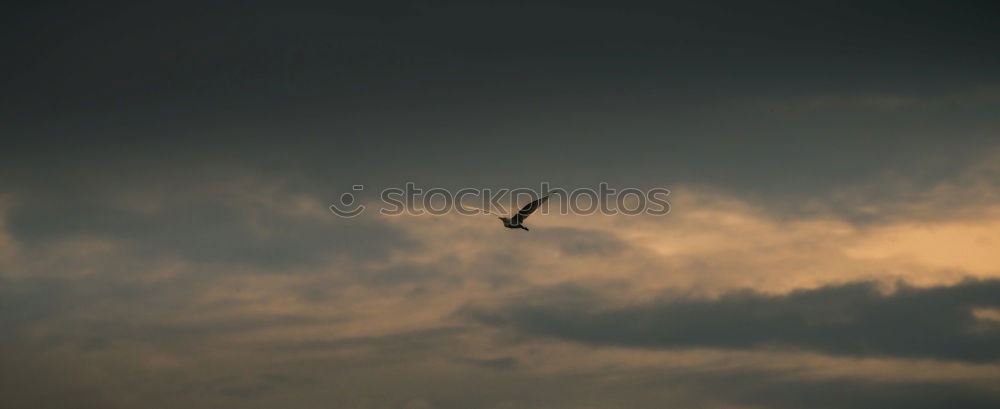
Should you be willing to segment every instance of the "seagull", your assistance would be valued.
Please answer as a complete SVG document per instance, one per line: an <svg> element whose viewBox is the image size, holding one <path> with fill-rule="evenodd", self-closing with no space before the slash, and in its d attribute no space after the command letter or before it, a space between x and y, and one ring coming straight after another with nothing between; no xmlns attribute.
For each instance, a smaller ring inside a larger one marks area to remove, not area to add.
<svg viewBox="0 0 1000 409"><path fill-rule="evenodd" d="M526 205L512 217L505 217L489 210L473 206L468 206L479 211L483 214L497 216L497 218L501 220L506 228L530 230L526 227L522 225L523 221L547 200L549 196L545 196ZM466 205L459 204L459 207L466 208Z"/></svg>
<svg viewBox="0 0 1000 409"><path fill-rule="evenodd" d="M515 229L519 228L528 231L530 230L523 225L523 221L536 210L549 198L546 196L531 202L523 207L521 210L511 217L507 217L497 216L503 223L504 227Z"/></svg>

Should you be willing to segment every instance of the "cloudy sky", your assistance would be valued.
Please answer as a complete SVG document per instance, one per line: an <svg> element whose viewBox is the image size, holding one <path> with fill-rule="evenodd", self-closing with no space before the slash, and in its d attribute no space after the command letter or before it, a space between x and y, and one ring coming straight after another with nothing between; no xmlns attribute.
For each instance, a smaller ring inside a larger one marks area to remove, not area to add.
<svg viewBox="0 0 1000 409"><path fill-rule="evenodd" d="M1 13L0 188L0 406L43 408L398 408L402 409L799 408L1000 408L1000 72L1000 8L988 2L588 2L425 2L364 4L357 2L172 1L168 2L26 2ZM373 211L345 220L327 209L359 183L358 202L377 208L380 190L410 183L426 188L597 188L669 188L671 213L665 216L535 215L529 231L503 229L497 220L481 216L385 216Z"/></svg>

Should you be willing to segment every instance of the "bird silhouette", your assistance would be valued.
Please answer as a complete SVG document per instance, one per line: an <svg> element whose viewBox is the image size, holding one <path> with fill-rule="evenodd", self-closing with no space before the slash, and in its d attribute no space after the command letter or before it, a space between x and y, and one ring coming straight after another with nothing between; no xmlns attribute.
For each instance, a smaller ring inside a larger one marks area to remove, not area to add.
<svg viewBox="0 0 1000 409"><path fill-rule="evenodd" d="M512 217L504 217L500 216L498 217L503 223L504 227L508 228L530 230L523 225L523 221L542 205L548 198L548 196L546 196L531 202L526 205Z"/></svg>
<svg viewBox="0 0 1000 409"><path fill-rule="evenodd" d="M522 208L517 213L510 217L505 217L489 210L476 207L471 208L481 211L484 214L494 215L503 222L504 227L509 228L530 231L530 230L522 224L524 220L541 206L547 200L549 196L546 196L529 203Z"/></svg>

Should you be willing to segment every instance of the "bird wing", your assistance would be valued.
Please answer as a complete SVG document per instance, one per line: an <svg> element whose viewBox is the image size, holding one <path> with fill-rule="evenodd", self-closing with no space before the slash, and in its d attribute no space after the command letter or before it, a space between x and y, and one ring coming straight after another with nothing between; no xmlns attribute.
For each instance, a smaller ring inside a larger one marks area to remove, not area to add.
<svg viewBox="0 0 1000 409"><path fill-rule="evenodd" d="M512 217L511 222L514 224L519 224L523 222L527 217L540 207L541 204L545 202L548 198L548 196L544 197L536 200L524 206L517 214Z"/></svg>

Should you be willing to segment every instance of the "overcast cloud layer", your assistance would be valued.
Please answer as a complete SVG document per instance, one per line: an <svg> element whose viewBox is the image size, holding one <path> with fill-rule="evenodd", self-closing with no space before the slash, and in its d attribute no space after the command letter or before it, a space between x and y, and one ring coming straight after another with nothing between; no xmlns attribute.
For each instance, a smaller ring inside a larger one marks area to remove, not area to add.
<svg viewBox="0 0 1000 409"><path fill-rule="evenodd" d="M1000 403L1000 60L997 7L990 3L850 2L833 4L708 2L663 4L453 3L346 5L335 2L24 3L4 13L0 170L0 406L46 408L666 408L996 408ZM557 187L669 188L671 213L665 216L535 215L528 232L503 229L495 218L480 216L383 216L371 211L352 219L337 218L326 208L357 183L366 185L357 199L375 210L380 189L412 181L425 188L537 188L542 181Z"/></svg>

